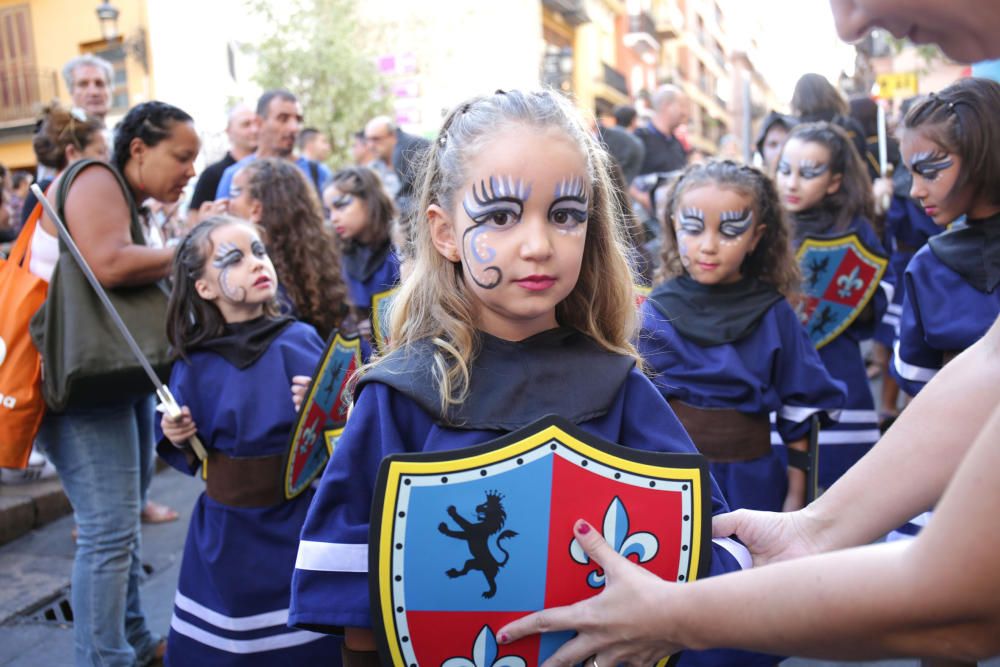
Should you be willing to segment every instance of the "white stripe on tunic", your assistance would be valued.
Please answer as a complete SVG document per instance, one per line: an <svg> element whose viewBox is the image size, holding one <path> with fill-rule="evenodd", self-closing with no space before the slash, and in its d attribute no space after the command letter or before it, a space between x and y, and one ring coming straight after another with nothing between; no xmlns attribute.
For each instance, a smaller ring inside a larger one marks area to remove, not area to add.
<svg viewBox="0 0 1000 667"><path fill-rule="evenodd" d="M300 540L295 567L301 570L362 573L368 573L368 544L356 544L334 543L305 540Z"/></svg>

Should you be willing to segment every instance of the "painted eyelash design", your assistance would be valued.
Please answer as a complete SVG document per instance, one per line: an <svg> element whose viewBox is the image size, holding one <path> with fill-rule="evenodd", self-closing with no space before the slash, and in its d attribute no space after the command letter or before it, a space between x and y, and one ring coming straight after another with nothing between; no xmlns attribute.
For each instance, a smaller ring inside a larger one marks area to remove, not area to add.
<svg viewBox="0 0 1000 667"><path fill-rule="evenodd" d="M749 207L741 211L725 211L720 216L720 222L719 229L722 234L726 236L735 238L741 235L749 229L753 224L753 212Z"/></svg>
<svg viewBox="0 0 1000 667"><path fill-rule="evenodd" d="M940 172L950 167L954 164L953 160L949 158L946 153L935 151L924 151L914 155L911 161L911 170L915 173L929 180L935 180Z"/></svg>
<svg viewBox="0 0 1000 667"><path fill-rule="evenodd" d="M471 193L467 194L463 202L463 206L468 216L477 224L485 223L485 216L491 213L509 211L519 216L522 212L524 203L531 195L531 186L520 179L516 180L509 176L505 177L490 176L489 181L481 180L478 186L474 183ZM500 202L505 202L514 206L513 212L509 207L501 207L491 206Z"/></svg>
<svg viewBox="0 0 1000 667"><path fill-rule="evenodd" d="M555 190L554 198L558 200L563 198L574 199L581 201L586 202L586 193L583 177L568 177L558 183Z"/></svg>
<svg viewBox="0 0 1000 667"><path fill-rule="evenodd" d="M799 172L802 177L808 179L816 178L826 173L829 168L829 164L823 164L810 160L801 160L799 166Z"/></svg>
<svg viewBox="0 0 1000 667"><path fill-rule="evenodd" d="M551 219L557 214L564 214L573 220L560 221L555 220L556 224L564 225L568 223L574 227L587 221L588 215L588 199L583 177L568 177L559 182L556 186L554 194L554 200L550 206L547 215ZM583 208L570 207L565 204L577 204Z"/></svg>
<svg viewBox="0 0 1000 667"><path fill-rule="evenodd" d="M229 266L239 261L243 255L242 251L233 243L229 242L222 242L219 246L213 261L213 265L217 268L221 268Z"/></svg>

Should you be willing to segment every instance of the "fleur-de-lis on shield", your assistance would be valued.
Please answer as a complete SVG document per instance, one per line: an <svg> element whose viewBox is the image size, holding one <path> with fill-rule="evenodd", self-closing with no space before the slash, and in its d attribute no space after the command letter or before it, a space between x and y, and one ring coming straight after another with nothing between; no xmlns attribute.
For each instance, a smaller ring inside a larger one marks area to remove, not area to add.
<svg viewBox="0 0 1000 667"><path fill-rule="evenodd" d="M488 625L484 625L478 635L474 643L472 653L472 659L461 657L448 658L440 667L526 667L526 661L518 656L506 656L497 660L498 651L495 635Z"/></svg>
<svg viewBox="0 0 1000 667"><path fill-rule="evenodd" d="M851 273L847 275L841 275L837 280L837 285L841 287L838 291L838 295L844 298L848 298L854 290L864 288L864 284L858 277L859 271L859 267L855 266Z"/></svg>
<svg viewBox="0 0 1000 667"><path fill-rule="evenodd" d="M603 526L603 535L606 541L620 554L624 557L636 555L639 563L647 562L655 556L658 550L658 541L652 533L640 532L628 535L629 521L627 509L616 495L605 512ZM588 564L590 559L575 537L569 546L572 559L581 564ZM601 588L605 583L605 574L598 568L588 573L587 584L593 588Z"/></svg>

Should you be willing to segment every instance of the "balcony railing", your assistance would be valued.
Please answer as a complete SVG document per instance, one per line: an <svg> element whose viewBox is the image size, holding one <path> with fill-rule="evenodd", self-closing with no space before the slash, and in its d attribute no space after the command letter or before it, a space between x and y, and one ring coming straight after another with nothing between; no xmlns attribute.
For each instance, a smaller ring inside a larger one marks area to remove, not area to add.
<svg viewBox="0 0 1000 667"><path fill-rule="evenodd" d="M42 105L58 97L57 73L53 70L0 65L0 124L9 124L30 123L36 118Z"/></svg>
<svg viewBox="0 0 1000 667"><path fill-rule="evenodd" d="M646 12L640 12L629 16L629 29L622 39L625 45L641 55L647 53L657 53L660 46L655 23L650 14Z"/></svg>
<svg viewBox="0 0 1000 667"><path fill-rule="evenodd" d="M628 96L629 94L626 77L614 68L606 63L602 63L603 67L604 75L603 79L605 84L623 94Z"/></svg>

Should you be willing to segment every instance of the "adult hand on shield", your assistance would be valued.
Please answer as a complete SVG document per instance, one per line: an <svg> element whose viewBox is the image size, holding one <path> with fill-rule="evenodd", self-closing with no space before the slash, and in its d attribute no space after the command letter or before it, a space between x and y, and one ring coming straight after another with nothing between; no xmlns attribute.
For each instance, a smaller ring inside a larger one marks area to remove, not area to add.
<svg viewBox="0 0 1000 667"><path fill-rule="evenodd" d="M736 536L751 552L754 567L814 554L825 551L816 537L821 526L808 516L808 508L794 512L767 512L742 509L713 517L713 538Z"/></svg>
<svg viewBox="0 0 1000 667"><path fill-rule="evenodd" d="M618 554L589 523L581 519L574 525L574 535L588 556L604 570L607 582L604 591L596 596L569 606L548 609L525 616L501 628L497 635L501 644L507 644L531 634L575 629L578 635L561 646L541 667L581 664L609 667L620 664L650 665L683 648L668 638L667 634L677 623L672 619L684 609L680 599L684 586L669 583Z"/></svg>

